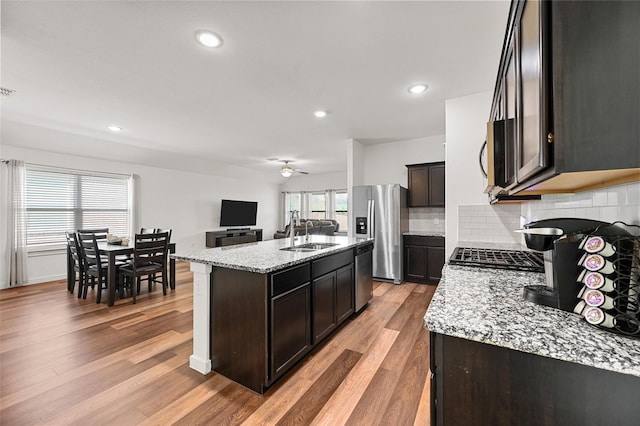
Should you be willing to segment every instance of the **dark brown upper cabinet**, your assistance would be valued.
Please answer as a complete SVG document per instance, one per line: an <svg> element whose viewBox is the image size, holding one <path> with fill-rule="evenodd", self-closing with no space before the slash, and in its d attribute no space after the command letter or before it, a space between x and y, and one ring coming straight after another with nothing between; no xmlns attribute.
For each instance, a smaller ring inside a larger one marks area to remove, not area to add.
<svg viewBox="0 0 640 426"><path fill-rule="evenodd" d="M421 164L407 165L408 171L408 207L445 207L445 162L435 162L433 163L425 163Z"/></svg>
<svg viewBox="0 0 640 426"><path fill-rule="evenodd" d="M638 25L640 21L640 2L616 1L601 1L587 2L580 0L550 1L527 0L512 1L488 126L488 147L492 173L487 191L493 199L504 196L575 192L640 180L640 55Z"/></svg>

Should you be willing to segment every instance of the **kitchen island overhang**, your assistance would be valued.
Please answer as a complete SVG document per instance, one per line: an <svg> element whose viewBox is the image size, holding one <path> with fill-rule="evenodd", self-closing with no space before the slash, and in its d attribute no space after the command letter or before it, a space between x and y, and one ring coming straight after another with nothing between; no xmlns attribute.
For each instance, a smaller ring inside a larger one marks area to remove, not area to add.
<svg viewBox="0 0 640 426"><path fill-rule="evenodd" d="M371 244L372 240L343 237L310 236L310 243L334 243L334 246L313 251L294 251L280 250L290 244L289 240L281 239L173 254L174 259L191 262L194 286L193 311L193 353L190 358L190 367L204 375L214 370L255 391L261 393L306 355L318 343L354 312L353 294L354 276L353 271L354 249L360 245ZM296 245L306 243L299 237ZM321 311L328 307L332 312Z"/></svg>

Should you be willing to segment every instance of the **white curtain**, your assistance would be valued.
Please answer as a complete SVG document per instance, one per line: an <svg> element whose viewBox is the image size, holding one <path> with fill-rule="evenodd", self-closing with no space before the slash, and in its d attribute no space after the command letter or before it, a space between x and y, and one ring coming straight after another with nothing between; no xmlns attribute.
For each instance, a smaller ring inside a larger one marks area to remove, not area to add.
<svg viewBox="0 0 640 426"><path fill-rule="evenodd" d="M128 179L129 205L129 237L132 242L136 234L140 231L139 210L139 183L140 179L137 175L131 174Z"/></svg>
<svg viewBox="0 0 640 426"><path fill-rule="evenodd" d="M25 169L23 161L14 160L2 161L2 195L1 205L3 218L2 223L1 243L2 247L2 277L0 281L2 287L26 284L28 280L27 273L26 221L25 190Z"/></svg>
<svg viewBox="0 0 640 426"><path fill-rule="evenodd" d="M301 205L300 216L301 220L302 218L306 219L311 217L311 208L310 203L311 193L309 192L304 192L304 190L301 194Z"/></svg>
<svg viewBox="0 0 640 426"><path fill-rule="evenodd" d="M335 212L336 208L335 203L335 195L336 191L334 190L327 190L325 193L325 201L326 199L325 206L325 215L326 219L335 219Z"/></svg>

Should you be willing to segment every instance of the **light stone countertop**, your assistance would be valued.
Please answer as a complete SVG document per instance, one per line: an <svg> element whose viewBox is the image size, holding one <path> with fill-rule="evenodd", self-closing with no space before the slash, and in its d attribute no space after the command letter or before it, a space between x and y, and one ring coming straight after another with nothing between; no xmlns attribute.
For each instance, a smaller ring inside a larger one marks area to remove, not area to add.
<svg viewBox="0 0 640 426"><path fill-rule="evenodd" d="M291 246L289 238L278 239L221 247L195 250L175 253L170 257L179 260L208 264L214 266L259 273L267 273L344 250L373 240L351 238L339 236L330 236L310 235L309 242L313 243L324 242L337 243L338 245L329 248L308 252L299 252L279 250L283 247ZM298 236L294 245L307 243L304 236Z"/></svg>
<svg viewBox="0 0 640 426"><path fill-rule="evenodd" d="M408 232L404 232L403 235L408 236L417 236L436 237L445 237L445 233L444 232L436 231L410 231Z"/></svg>
<svg viewBox="0 0 640 426"><path fill-rule="evenodd" d="M424 317L425 328L438 333L566 361L640 377L640 339L622 336L593 327L577 315L523 300L523 289L525 285L544 284L544 274L537 273L445 265L442 278Z"/></svg>

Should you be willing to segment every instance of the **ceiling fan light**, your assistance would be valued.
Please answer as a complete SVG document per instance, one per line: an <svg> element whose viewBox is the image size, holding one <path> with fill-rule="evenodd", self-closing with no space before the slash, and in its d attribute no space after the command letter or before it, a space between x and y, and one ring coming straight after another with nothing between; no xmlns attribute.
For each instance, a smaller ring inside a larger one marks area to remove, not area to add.
<svg viewBox="0 0 640 426"><path fill-rule="evenodd" d="M283 177L287 178L291 176L293 173L293 169L287 164L285 164L280 171L280 173Z"/></svg>

